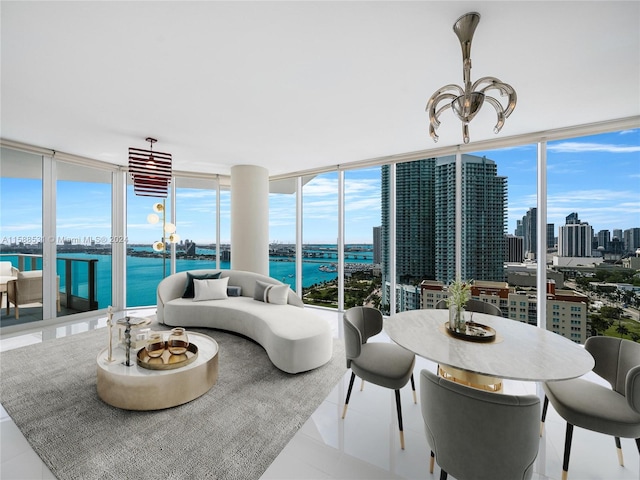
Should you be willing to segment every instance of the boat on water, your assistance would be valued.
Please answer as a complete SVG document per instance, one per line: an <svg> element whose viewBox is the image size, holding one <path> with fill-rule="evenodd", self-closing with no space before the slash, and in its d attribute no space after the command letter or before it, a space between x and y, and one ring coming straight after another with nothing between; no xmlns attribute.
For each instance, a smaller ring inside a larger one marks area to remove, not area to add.
<svg viewBox="0 0 640 480"><path fill-rule="evenodd" d="M329 265L320 265L319 268L320 271L328 273L336 273L337 271L337 265L333 264Z"/></svg>

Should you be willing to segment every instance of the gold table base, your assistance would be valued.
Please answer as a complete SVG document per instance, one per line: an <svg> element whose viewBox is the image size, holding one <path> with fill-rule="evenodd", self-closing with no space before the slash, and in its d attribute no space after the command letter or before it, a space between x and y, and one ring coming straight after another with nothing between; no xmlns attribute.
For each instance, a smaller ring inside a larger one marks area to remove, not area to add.
<svg viewBox="0 0 640 480"><path fill-rule="evenodd" d="M439 365L438 370L439 375L449 380L478 389L497 393L502 392L503 388L502 379L497 378L463 370L448 366Z"/></svg>

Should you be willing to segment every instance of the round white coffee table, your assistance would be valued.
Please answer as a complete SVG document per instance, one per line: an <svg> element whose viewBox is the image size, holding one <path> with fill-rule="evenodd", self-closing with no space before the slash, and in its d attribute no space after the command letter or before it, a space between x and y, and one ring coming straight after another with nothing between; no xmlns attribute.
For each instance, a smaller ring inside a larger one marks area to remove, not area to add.
<svg viewBox="0 0 640 480"><path fill-rule="evenodd" d="M151 370L137 365L135 352L131 351L131 366L125 366L125 351L121 348L114 349L113 354L114 361L108 362L108 348L103 349L97 356L97 393L104 402L116 407L129 410L156 410L172 407L186 403L204 394L216 383L218 376L218 344L210 336L188 331L189 342L198 346L198 356L193 362L183 367L169 370ZM170 332L162 332L166 338Z"/></svg>

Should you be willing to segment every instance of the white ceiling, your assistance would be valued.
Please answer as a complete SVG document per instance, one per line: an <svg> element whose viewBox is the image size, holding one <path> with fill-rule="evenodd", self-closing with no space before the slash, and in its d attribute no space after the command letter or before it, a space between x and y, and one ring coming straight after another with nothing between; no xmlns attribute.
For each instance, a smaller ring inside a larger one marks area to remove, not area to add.
<svg viewBox="0 0 640 480"><path fill-rule="evenodd" d="M472 44L472 80L489 75L511 84L518 92L518 105L498 137L506 137L604 121L640 116L640 1L384 2L270 2L163 2L15 2L1 1L1 138L126 166L129 147L147 148L146 136L158 138L155 150L172 153L176 170L227 174L234 164L264 165L272 176L433 148L424 107L434 91L448 83L462 84L461 50L451 26L460 15L477 10L482 16ZM488 105L470 124L471 142L494 138L495 113ZM442 117L438 147L461 143L461 125L449 110Z"/></svg>

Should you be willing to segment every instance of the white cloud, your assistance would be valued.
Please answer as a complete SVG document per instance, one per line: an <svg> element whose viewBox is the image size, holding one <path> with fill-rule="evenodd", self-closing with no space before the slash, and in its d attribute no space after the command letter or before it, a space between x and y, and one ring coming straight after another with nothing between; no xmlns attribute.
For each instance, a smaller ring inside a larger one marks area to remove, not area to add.
<svg viewBox="0 0 640 480"><path fill-rule="evenodd" d="M338 183L337 179L329 179L325 177L316 177L316 178L303 187L303 197L305 199L317 196L337 196L338 187Z"/></svg>
<svg viewBox="0 0 640 480"><path fill-rule="evenodd" d="M214 190L204 190L187 189L187 190L178 188L176 192L176 200L185 199L198 199L211 198L214 202L216 194Z"/></svg>
<svg viewBox="0 0 640 480"><path fill-rule="evenodd" d="M640 203L637 192L625 190L587 189L567 191L549 195L547 211L548 223L553 223L557 225L564 225L566 216L573 212L578 212L580 220L588 223L593 226L595 231L618 228L626 229L640 226Z"/></svg>
<svg viewBox="0 0 640 480"><path fill-rule="evenodd" d="M592 204L595 202L616 202L616 204L626 199L636 199L638 196L638 192L610 190L604 189L592 189L588 190L567 190L559 193L549 194L547 204L550 206L556 203L583 204Z"/></svg>
<svg viewBox="0 0 640 480"><path fill-rule="evenodd" d="M10 232L20 232L27 231L40 230L41 232L42 227L42 223L25 223L23 224L11 224L9 225L3 224L1 229L3 233Z"/></svg>
<svg viewBox="0 0 640 480"><path fill-rule="evenodd" d="M548 151L559 153L582 153L587 152L591 153L595 152L614 153L631 153L640 152L640 145L621 145L605 144L581 142L563 142L559 143L552 143L547 146Z"/></svg>

